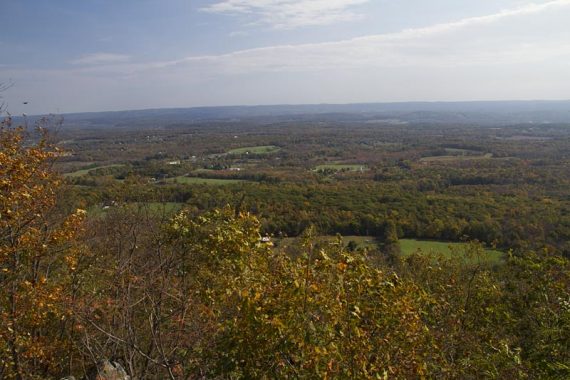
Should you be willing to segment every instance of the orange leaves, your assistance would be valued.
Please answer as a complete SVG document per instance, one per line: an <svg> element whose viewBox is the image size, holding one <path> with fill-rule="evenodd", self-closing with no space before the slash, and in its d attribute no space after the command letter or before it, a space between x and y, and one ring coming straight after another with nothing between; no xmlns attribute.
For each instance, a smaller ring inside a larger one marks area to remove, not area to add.
<svg viewBox="0 0 570 380"><path fill-rule="evenodd" d="M0 310L5 310L0 319L0 330L9 332L4 338L9 348L8 355L2 354L2 359L15 364L6 368L8 378L19 373L31 374L39 373L39 367L55 370L60 358L55 356L67 345L64 336L57 332L59 323L69 314L68 306L71 287L71 274L76 268L80 251L74 245L74 239L80 231L84 214L78 211L63 221L54 218L53 211L56 204L56 192L62 181L51 169L54 156L45 134L40 134L40 140L34 145L28 144L24 130L0 127L0 270L4 275L0 277Z"/></svg>
<svg viewBox="0 0 570 380"><path fill-rule="evenodd" d="M337 267L338 271L343 272L348 268L346 267L348 267L346 263L340 262L337 265Z"/></svg>

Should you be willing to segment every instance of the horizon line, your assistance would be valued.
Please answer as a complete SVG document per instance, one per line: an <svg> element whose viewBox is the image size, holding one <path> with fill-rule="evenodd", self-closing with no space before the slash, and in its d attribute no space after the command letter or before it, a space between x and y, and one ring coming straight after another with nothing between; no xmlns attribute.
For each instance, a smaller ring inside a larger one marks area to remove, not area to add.
<svg viewBox="0 0 570 380"><path fill-rule="evenodd" d="M134 112L147 111L174 110L204 109L227 108L248 108L271 107L297 107L320 106L339 106L362 105L385 105L408 104L433 104L488 103L545 103L550 102L555 103L566 102L570 102L570 98L562 99L526 99L486 100L430 100L390 101L334 103L285 103L263 104L240 104L218 105L175 106L139 108L115 110L83 111L78 111L59 113L52 112L48 113L12 115L9 111L5 111L10 117L21 117L23 116L32 117L52 115L70 115L85 114L108 113Z"/></svg>

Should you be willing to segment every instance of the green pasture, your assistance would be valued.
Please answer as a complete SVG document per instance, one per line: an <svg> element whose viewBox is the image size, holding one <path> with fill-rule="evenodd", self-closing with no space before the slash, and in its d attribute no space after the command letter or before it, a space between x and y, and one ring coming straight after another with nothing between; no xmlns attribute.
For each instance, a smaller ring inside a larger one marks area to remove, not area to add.
<svg viewBox="0 0 570 380"><path fill-rule="evenodd" d="M154 215L172 215L181 210L184 204L183 203L169 202L133 202L120 206L93 205L86 211L90 217L98 218L102 217L112 210L117 207L125 207L131 210L147 211Z"/></svg>
<svg viewBox="0 0 570 380"><path fill-rule="evenodd" d="M265 146L260 146L246 147L234 149L228 151L228 154L233 154L237 155L246 154L268 154L275 153L281 150L281 148L273 145L269 145Z"/></svg>
<svg viewBox="0 0 570 380"><path fill-rule="evenodd" d="M190 177L180 176L178 177L170 178L166 180L167 183L190 184L195 184L218 185L223 185L241 183L246 182L245 180L233 179L220 179L212 178Z"/></svg>
<svg viewBox="0 0 570 380"><path fill-rule="evenodd" d="M121 167L126 166L123 164L111 164L113 165L99 166L84 169L78 170L74 172L64 174L65 177L78 177L86 175L90 172L95 170L102 169L112 168L117 167Z"/></svg>
<svg viewBox="0 0 570 380"><path fill-rule="evenodd" d="M431 255L441 255L445 257L450 258L456 255L464 255L468 247L468 243L434 241L410 239L401 239L399 242L401 252L403 256L408 256L415 253L419 253ZM492 263L496 263L501 261L505 253L495 250L489 249L485 249L485 253L481 261ZM471 262L477 261L477 258L467 258L466 261Z"/></svg>
<svg viewBox="0 0 570 380"><path fill-rule="evenodd" d="M475 155L481 155L481 152L476 151L472 150L456 148L445 148L445 151L451 155L457 155L455 156L462 155L470 155L468 154Z"/></svg>
<svg viewBox="0 0 570 380"><path fill-rule="evenodd" d="M401 253L404 257L417 253L429 255L442 255L443 257L450 258L459 255L464 256L469 247L468 243L409 239L399 239ZM380 245L374 236L342 236L342 240L345 247L351 240L357 244L357 248L378 249ZM489 249L485 249L480 261L493 264L501 262L505 253L495 250ZM294 245L298 238L292 237L275 239L278 248L284 250ZM313 240L319 242L331 242L335 240L337 236L320 236ZM467 257L465 261L473 263L479 260L475 257Z"/></svg>
<svg viewBox="0 0 570 380"><path fill-rule="evenodd" d="M136 203L135 205L139 207L145 208L146 206L150 212L158 214L167 214L165 215L173 214L181 210L184 204L183 203L169 202L148 202L146 203Z"/></svg>
<svg viewBox="0 0 570 380"><path fill-rule="evenodd" d="M424 157L420 159L420 162L450 162L459 161L478 160L482 160L491 159L494 155L490 153L485 153L487 154L475 156L469 155L456 155L434 156Z"/></svg>

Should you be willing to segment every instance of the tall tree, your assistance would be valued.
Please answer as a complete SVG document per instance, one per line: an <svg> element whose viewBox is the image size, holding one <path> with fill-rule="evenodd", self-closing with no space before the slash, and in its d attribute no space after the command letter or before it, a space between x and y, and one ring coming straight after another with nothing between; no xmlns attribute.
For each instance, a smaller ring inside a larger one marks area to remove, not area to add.
<svg viewBox="0 0 570 380"><path fill-rule="evenodd" d="M70 342L65 331L71 315L70 305L73 279L79 253L78 247L73 244L74 238L80 231L83 210L79 210L65 218L56 217L56 192L62 181L52 169L53 162L59 153L58 149L49 143L46 131L39 128L37 135L30 135L22 128L12 128L4 121L0 127L0 356L0 378L30 379L47 377L59 374L69 362Z"/></svg>

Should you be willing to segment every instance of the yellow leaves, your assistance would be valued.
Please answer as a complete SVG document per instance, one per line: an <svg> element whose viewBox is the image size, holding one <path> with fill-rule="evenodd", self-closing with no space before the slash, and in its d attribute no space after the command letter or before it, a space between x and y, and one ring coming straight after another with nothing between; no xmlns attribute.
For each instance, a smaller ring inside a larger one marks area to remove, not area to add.
<svg viewBox="0 0 570 380"><path fill-rule="evenodd" d="M79 251L73 247L73 239L79 230L85 213L79 210L65 221L57 223L52 214L56 199L56 191L61 182L51 168L52 153L48 151L51 147L47 140L43 140L35 146L24 145L24 130L0 128L0 229L9 235L0 238L0 265L1 269L0 287L7 296L0 297L0 331L12 330L17 351L21 356L23 369L29 369L27 359L37 363L57 363L55 355L61 338L58 332L51 328L54 321L69 313L70 287L70 275L77 267ZM66 263L71 270L65 268Z"/></svg>
<svg viewBox="0 0 570 380"><path fill-rule="evenodd" d="M327 355L328 353L326 347L321 347L317 346L314 348L314 352L318 355Z"/></svg>
<svg viewBox="0 0 570 380"><path fill-rule="evenodd" d="M66 255L65 257L65 261L67 265L71 271L75 271L77 267L78 260L76 256L74 255Z"/></svg>
<svg viewBox="0 0 570 380"><path fill-rule="evenodd" d="M280 330L286 327L282 320L278 317L275 317L270 320L270 324L279 329Z"/></svg>
<svg viewBox="0 0 570 380"><path fill-rule="evenodd" d="M337 268L340 272L344 272L347 269L348 265L346 263L340 262L337 264Z"/></svg>

